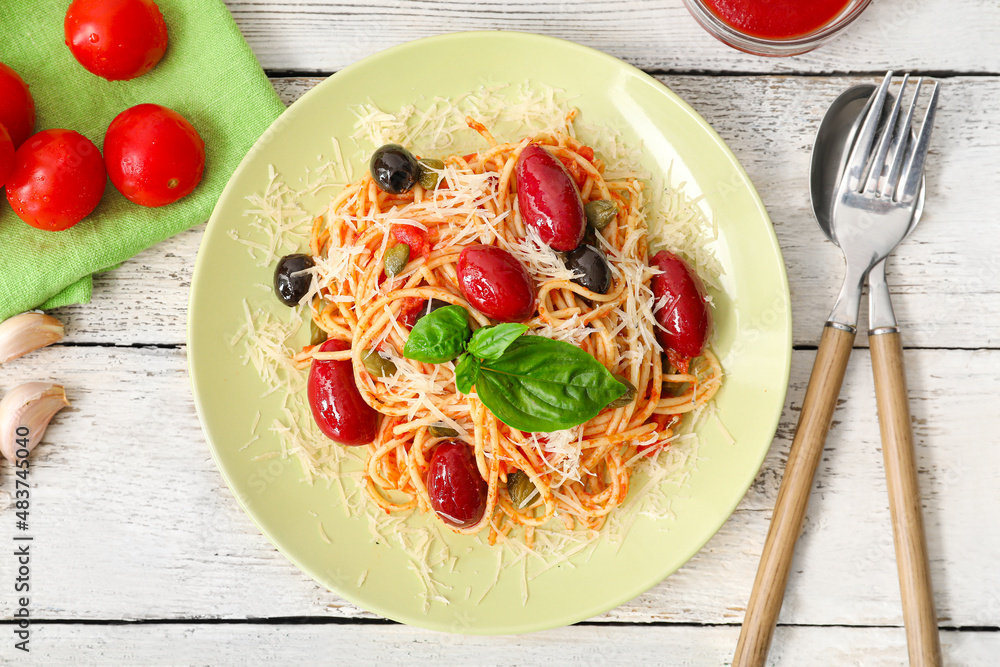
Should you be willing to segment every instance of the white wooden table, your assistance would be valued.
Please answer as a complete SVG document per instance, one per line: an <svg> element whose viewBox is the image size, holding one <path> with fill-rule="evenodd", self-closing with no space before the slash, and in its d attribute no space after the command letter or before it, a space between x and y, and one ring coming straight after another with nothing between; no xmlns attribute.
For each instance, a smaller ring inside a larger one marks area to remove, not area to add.
<svg viewBox="0 0 1000 667"><path fill-rule="evenodd" d="M844 87L873 80L887 68L936 74L944 84L927 176L927 207L922 224L890 262L890 278L903 331L934 584L947 665L996 665L1000 647L1000 187L1000 7L995 0L879 0L844 36L811 54L791 59L758 59L726 48L700 29L677 0L557 1L229 0L229 7L283 99L290 103L327 74L390 45L446 31L492 28L532 31L570 39L609 52L657 76L707 118L744 164L772 216L788 268L795 324L791 384L778 433L758 478L733 516L698 555L671 577L638 598L584 624L525 636L480 638L438 634L391 623L355 607L317 585L279 554L237 505L211 460L195 413L186 370L185 321L192 267L204 226L182 233L95 280L94 303L56 311L67 324L67 341L3 367L0 390L34 378L64 383L75 408L60 414L33 458L32 660L40 664L520 664L728 665L737 638L820 330L839 285L841 259L815 226L808 204L807 165L814 132L826 107ZM861 348L853 356L813 495L771 654L776 666L902 665L906 655L869 358ZM26 659L13 649L13 556L3 555L0 568L0 662ZM0 520L0 544L13 545L13 508ZM0 487L13 491L12 467L3 464Z"/></svg>

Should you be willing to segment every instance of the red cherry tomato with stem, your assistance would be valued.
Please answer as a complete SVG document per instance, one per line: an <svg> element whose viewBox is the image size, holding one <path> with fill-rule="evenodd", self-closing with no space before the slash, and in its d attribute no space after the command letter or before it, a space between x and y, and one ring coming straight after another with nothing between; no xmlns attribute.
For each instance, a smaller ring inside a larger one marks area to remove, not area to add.
<svg viewBox="0 0 1000 667"><path fill-rule="evenodd" d="M28 86L17 72L0 62L0 124L5 127L16 150L30 136L34 133L36 117L35 105Z"/></svg>
<svg viewBox="0 0 1000 667"><path fill-rule="evenodd" d="M92 212L101 200L106 184L106 173L100 152L90 140L75 131L63 129L50 129L34 134L15 153L15 167L6 184L7 197L16 214L28 224L42 230L57 231L68 229Z"/></svg>
<svg viewBox="0 0 1000 667"><path fill-rule="evenodd" d="M464 248L460 254L457 266L457 273L460 290L470 304L488 317L501 322L518 322L528 319L535 310L535 289L531 278L524 266L509 252L496 246L475 245Z"/></svg>
<svg viewBox="0 0 1000 667"><path fill-rule="evenodd" d="M154 104L141 104L123 111L112 121L105 135L105 161L110 179L117 189L130 201L148 207L156 207L172 203L191 193L201 180L205 164L205 144L195 128L180 114L166 107Z"/></svg>
<svg viewBox="0 0 1000 667"><path fill-rule="evenodd" d="M573 178L562 162L541 146L529 144L519 155L515 168L519 212L524 222L539 232L541 240L555 250L566 252L572 251L580 245L586 230L586 221L583 203Z"/></svg>
<svg viewBox="0 0 1000 667"><path fill-rule="evenodd" d="M667 353L669 361L682 372L687 372L689 360L702 354L712 328L712 319L706 290L700 277L680 258L665 250L657 253L650 259L650 265L662 272L652 278L652 287L655 303L654 312L657 322L656 335L661 345Z"/></svg>
<svg viewBox="0 0 1000 667"><path fill-rule="evenodd" d="M64 22L65 42L78 62L91 73L111 81L132 79L150 71L163 58L168 42L167 26L159 9L153 0L74 0L68 8Z"/></svg>
<svg viewBox="0 0 1000 667"><path fill-rule="evenodd" d="M447 440L440 443L435 447L428 470L426 483L431 504L437 515L447 524L460 528L468 528L479 522L485 513L488 489L488 485L479 472L472 448L461 440Z"/></svg>
<svg viewBox="0 0 1000 667"><path fill-rule="evenodd" d="M320 430L329 438L343 445L354 446L367 444L375 440L380 414L365 402L356 385L351 360L313 360L307 383L307 392L312 414ZM329 339L320 347L320 351L342 351L350 349L350 343L339 339Z"/></svg>

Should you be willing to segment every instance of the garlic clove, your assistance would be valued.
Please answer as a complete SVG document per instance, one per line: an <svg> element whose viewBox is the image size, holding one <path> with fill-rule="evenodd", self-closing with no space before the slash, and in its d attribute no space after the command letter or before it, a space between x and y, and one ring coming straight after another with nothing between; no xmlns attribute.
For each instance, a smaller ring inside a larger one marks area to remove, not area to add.
<svg viewBox="0 0 1000 667"><path fill-rule="evenodd" d="M7 393L0 402L0 454L12 462L16 462L16 451L23 447L30 452L41 440L49 422L59 410L70 405L62 386L41 382L30 382L18 386Z"/></svg>
<svg viewBox="0 0 1000 667"><path fill-rule="evenodd" d="M64 325L54 317L37 312L29 312L12 317L0 323L0 364L8 362L32 351L62 340L64 333Z"/></svg>

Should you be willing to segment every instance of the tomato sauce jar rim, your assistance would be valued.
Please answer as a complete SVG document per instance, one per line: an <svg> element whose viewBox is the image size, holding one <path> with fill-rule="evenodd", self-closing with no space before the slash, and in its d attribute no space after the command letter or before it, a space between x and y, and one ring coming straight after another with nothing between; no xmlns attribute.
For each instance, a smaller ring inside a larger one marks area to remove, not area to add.
<svg viewBox="0 0 1000 667"><path fill-rule="evenodd" d="M805 34L787 38L771 38L748 34L724 21L702 0L683 0L686 7L699 24L708 32L720 41L733 48L754 55L773 57L792 56L808 52L831 40L859 17L873 0L849 0L844 7L832 20Z"/></svg>

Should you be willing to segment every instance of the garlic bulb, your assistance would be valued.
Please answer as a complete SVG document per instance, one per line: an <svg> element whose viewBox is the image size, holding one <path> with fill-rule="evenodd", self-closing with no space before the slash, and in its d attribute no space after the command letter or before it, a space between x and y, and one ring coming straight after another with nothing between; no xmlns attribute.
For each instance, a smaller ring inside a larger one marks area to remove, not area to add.
<svg viewBox="0 0 1000 667"><path fill-rule="evenodd" d="M66 398L63 386L40 382L30 382L18 386L7 393L0 402L0 454L12 462L16 462L16 451L23 447L30 452L40 441L51 418L62 408L71 405Z"/></svg>
<svg viewBox="0 0 1000 667"><path fill-rule="evenodd" d="M36 312L29 312L12 317L0 323L0 365L35 350L59 341L64 337L64 327L60 321L51 316Z"/></svg>

